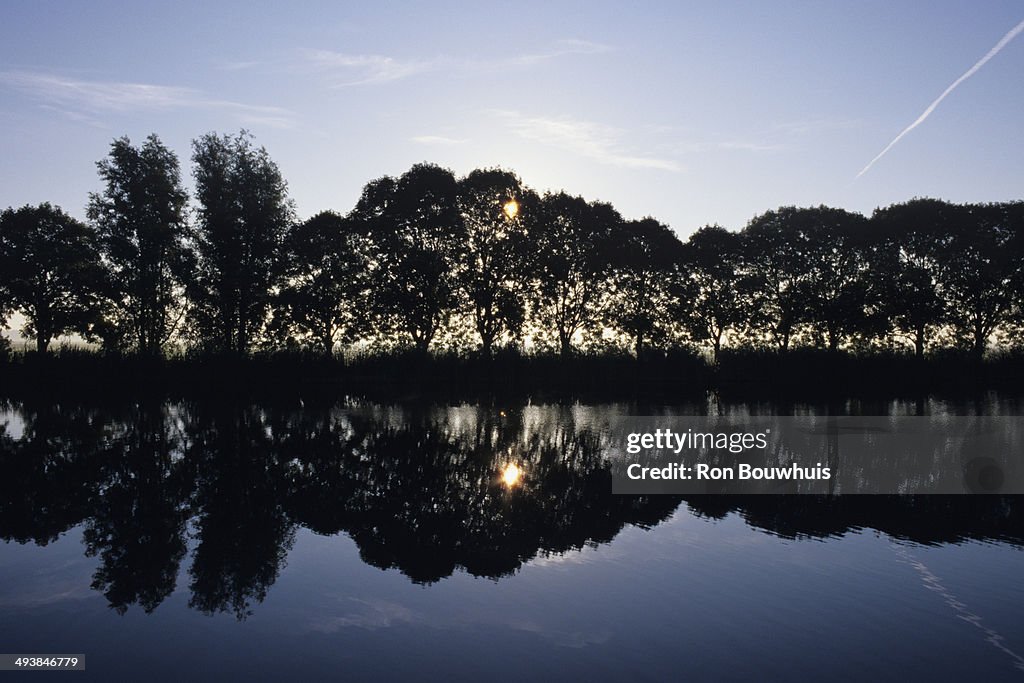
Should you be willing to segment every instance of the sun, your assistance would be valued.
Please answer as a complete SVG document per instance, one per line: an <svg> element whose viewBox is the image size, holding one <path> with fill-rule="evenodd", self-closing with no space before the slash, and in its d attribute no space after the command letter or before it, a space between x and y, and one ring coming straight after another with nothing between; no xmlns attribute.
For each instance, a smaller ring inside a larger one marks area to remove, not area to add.
<svg viewBox="0 0 1024 683"><path fill-rule="evenodd" d="M509 463L504 469L501 476L503 482L506 486L511 487L517 485L522 475L522 471L515 463Z"/></svg>
<svg viewBox="0 0 1024 683"><path fill-rule="evenodd" d="M506 216L510 219L515 219L519 211L519 207L518 203L515 199L511 199L503 205L503 210Z"/></svg>

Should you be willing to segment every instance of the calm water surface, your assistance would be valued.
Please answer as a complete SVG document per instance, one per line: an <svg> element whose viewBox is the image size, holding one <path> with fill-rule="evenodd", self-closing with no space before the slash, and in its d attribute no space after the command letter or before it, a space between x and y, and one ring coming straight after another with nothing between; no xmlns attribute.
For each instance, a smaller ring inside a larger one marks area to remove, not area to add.
<svg viewBox="0 0 1024 683"><path fill-rule="evenodd" d="M1024 680L1024 501L1016 497L628 497L611 495L602 422L618 414L858 412L880 414L1020 413L1014 402L992 400L958 405L935 401L887 404L638 406L634 405L385 406L354 401L323 405L206 405L200 402L106 405L7 403L0 410L0 652L84 652L88 679L208 679L234 675L269 680L315 677L354 679L518 679L523 677L660 680L913 679ZM518 481L506 483L510 463L520 467Z"/></svg>

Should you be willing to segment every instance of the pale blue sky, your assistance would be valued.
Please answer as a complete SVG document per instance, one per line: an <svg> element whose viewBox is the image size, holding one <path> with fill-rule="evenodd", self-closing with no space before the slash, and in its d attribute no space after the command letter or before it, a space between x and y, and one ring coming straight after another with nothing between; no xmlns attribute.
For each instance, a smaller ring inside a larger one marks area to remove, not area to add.
<svg viewBox="0 0 1024 683"><path fill-rule="evenodd" d="M1024 17L1021 2L877 2L533 3L164 3L144 8L138 2L4 2L0 27L0 206L51 201L82 218L88 192L100 188L93 164L105 155L112 138L126 134L137 141L154 131L179 154L189 177L189 140L205 132L250 129L282 168L302 218L323 209L350 210L366 180L401 172L417 161L434 161L463 174L476 167L498 165L513 169L535 189L561 189L614 203L627 217L654 215L685 236L706 222L741 228L754 214L785 204L830 204L869 213L874 207L925 195L966 202L1024 198L1024 35L1010 43L956 90L857 181L856 174Z"/></svg>

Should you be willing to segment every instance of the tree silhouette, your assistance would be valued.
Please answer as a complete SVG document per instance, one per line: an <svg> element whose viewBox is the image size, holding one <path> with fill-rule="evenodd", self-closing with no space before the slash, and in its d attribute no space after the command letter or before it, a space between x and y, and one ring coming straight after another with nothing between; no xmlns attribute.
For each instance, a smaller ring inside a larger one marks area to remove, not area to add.
<svg viewBox="0 0 1024 683"><path fill-rule="evenodd" d="M793 207L782 207L755 217L744 229L745 261L748 267L748 277L743 281L748 308L752 313L747 324L756 335L769 339L777 349L785 351L789 348L797 327L806 317L809 298L810 264L809 223L814 219L806 210Z"/></svg>
<svg viewBox="0 0 1024 683"><path fill-rule="evenodd" d="M174 342L199 350L245 355L258 345L315 348L329 358L338 344L384 348L408 344L419 352L476 349L486 358L501 344L571 355L575 344L630 347L635 354L684 342L708 347L717 364L723 343L785 350L797 345L858 352L910 344L918 357L939 346L959 346L981 359L993 341L1019 346L1024 322L1024 202L967 205L922 198L876 210L870 219L838 208L784 206L755 216L736 234L713 225L696 231L684 246L669 228L652 218L625 222L611 205L552 191L541 198L512 172L498 168L476 169L458 181L450 170L428 163L417 164L398 177L384 176L368 183L348 216L323 211L297 226L285 181L269 155L244 130L236 135L208 134L192 141L197 208L195 226L189 226L177 158L154 134L135 147L126 136L113 141L108 156L96 165L105 188L90 195L88 213L95 235L49 204L5 211L0 239L0 321L22 311L40 352L58 335L75 331L111 350L131 350L158 357ZM0 335L0 359L10 356L10 343Z"/></svg>
<svg viewBox="0 0 1024 683"><path fill-rule="evenodd" d="M867 221L862 215L822 206L799 211L799 216L807 244L807 264L808 279L805 292L806 300L805 320L813 328L816 338L825 340L829 351L835 351L848 336L867 331L867 302L869 291Z"/></svg>
<svg viewBox="0 0 1024 683"><path fill-rule="evenodd" d="M541 335L549 333L556 337L561 355L568 356L571 352L573 339L577 332L595 327L601 318L601 304L607 288L607 265L612 254L612 239L623 218L608 204L588 203L581 197L573 197L561 192L543 196L530 222L537 285L534 299L535 323Z"/></svg>
<svg viewBox="0 0 1024 683"><path fill-rule="evenodd" d="M537 201L535 195L527 191L514 173L499 169L476 169L458 182L458 205L465 231L462 262L458 272L463 293L467 301L475 330L480 340L480 351L485 357L491 355L494 345L504 333L515 339L520 335L524 321L526 297L530 268L528 260L531 256L524 217L534 211Z"/></svg>
<svg viewBox="0 0 1024 683"><path fill-rule="evenodd" d="M174 334L184 313L182 290L191 273L193 259L188 244L186 209L187 195L181 185L178 158L152 133L138 149L125 136L112 142L109 157L97 163L99 174L106 185L102 193L91 193L87 215L96 227L110 284L111 314L100 329L108 346L117 347L123 338L137 351L152 355L159 354Z"/></svg>
<svg viewBox="0 0 1024 683"><path fill-rule="evenodd" d="M286 278L274 306L275 325L287 339L308 339L309 344L328 356L332 354L336 341L353 342L360 331L366 331L365 309L369 294L369 279L367 275L368 239L357 230L357 221L329 212L323 212L294 227L285 241L288 263Z"/></svg>
<svg viewBox="0 0 1024 683"><path fill-rule="evenodd" d="M963 205L951 207L953 216L948 228L949 232L941 247L940 291L947 303L948 320L976 358L980 359L984 354L991 336L1009 317L1013 304L1014 284L1020 277L1024 263L1011 247L1016 243L1016 232L1021 227L1008 222L1009 215L1001 205Z"/></svg>
<svg viewBox="0 0 1024 683"><path fill-rule="evenodd" d="M1005 331L1010 342L1019 345L1024 336L1024 278L1024 271L1018 269L1013 276L1009 285L1011 299L1012 303L1005 326ZM1014 233L1007 242L1006 247L1013 258L1019 263L1024 260L1024 201L1006 202L1001 205L1006 223Z"/></svg>
<svg viewBox="0 0 1024 683"><path fill-rule="evenodd" d="M106 289L94 232L56 207L44 203L36 207L26 206L16 210L7 208L0 216L0 276L8 299L8 306L26 316L22 334L35 338L37 353L45 353L53 337L71 333L88 334L98 312L100 293Z"/></svg>
<svg viewBox="0 0 1024 683"><path fill-rule="evenodd" d="M711 343L714 363L718 362L723 336L743 323L748 315L742 295L742 237L719 226L706 226L693 234L684 246L682 261L682 276L679 281L684 293L679 298L685 302L677 311L692 336L699 341Z"/></svg>
<svg viewBox="0 0 1024 683"><path fill-rule="evenodd" d="M652 218L621 223L612 239L614 257L611 262L611 281L609 297L605 311L607 323L632 342L632 347L638 358L642 355L646 343L670 336L671 312L679 305L673 298L673 292L678 293L678 288L671 286L681 259L682 243L668 227Z"/></svg>
<svg viewBox="0 0 1024 683"><path fill-rule="evenodd" d="M259 338L265 326L274 288L280 284L286 267L283 249L284 238L294 219L294 209L287 196L287 187L278 168L264 148L255 148L251 136L244 131L235 136L208 134L192 142L198 208L197 241L198 268L188 289L193 305L191 312L199 341L223 352L246 354Z"/></svg>
<svg viewBox="0 0 1024 683"><path fill-rule="evenodd" d="M384 177L367 184L352 215L370 239L370 277L372 286L371 307L378 335L399 334L411 340L416 349L424 353L456 307L457 297L456 270L460 251L465 240L456 205L457 182L451 172L435 165L418 164L398 178Z"/></svg>
<svg viewBox="0 0 1024 683"><path fill-rule="evenodd" d="M945 202L921 199L876 210L871 219L876 247L871 265L871 280L878 290L878 302L881 312L888 320L895 334L911 338L917 358L923 357L927 347L947 318L947 304L939 290L941 250L948 206Z"/></svg>
<svg viewBox="0 0 1024 683"><path fill-rule="evenodd" d="M8 359L10 355L12 347L11 340L3 333L7 328L7 321L13 311L13 303L10 292L8 290L6 283L7 278L0 274L0 329L0 361L4 361Z"/></svg>

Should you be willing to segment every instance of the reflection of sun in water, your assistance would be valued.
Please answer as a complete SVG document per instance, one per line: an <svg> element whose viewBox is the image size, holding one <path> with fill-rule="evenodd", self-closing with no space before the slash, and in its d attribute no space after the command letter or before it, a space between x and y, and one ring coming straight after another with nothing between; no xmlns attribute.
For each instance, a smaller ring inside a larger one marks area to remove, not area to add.
<svg viewBox="0 0 1024 683"><path fill-rule="evenodd" d="M503 470L501 477L504 484L509 487L515 486L519 481L523 472L515 463L510 463Z"/></svg>
<svg viewBox="0 0 1024 683"><path fill-rule="evenodd" d="M509 219L514 219L517 215L519 210L519 206L516 200L512 199L505 203L503 207L504 212Z"/></svg>

